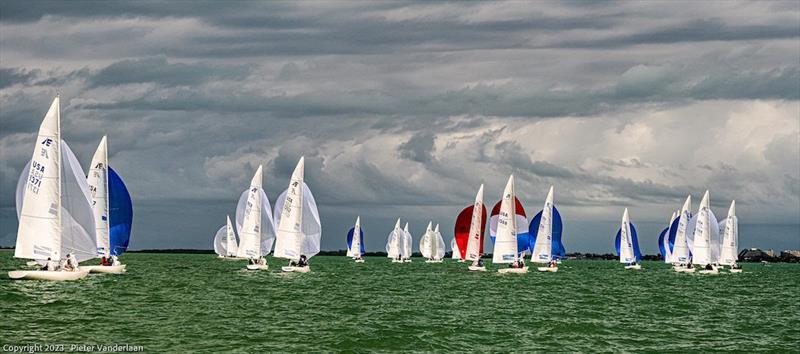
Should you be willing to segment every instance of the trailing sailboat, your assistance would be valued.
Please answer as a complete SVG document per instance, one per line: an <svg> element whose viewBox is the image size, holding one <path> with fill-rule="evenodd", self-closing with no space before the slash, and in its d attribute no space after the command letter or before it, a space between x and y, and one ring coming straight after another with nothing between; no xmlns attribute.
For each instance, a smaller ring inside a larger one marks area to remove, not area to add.
<svg viewBox="0 0 800 354"><path fill-rule="evenodd" d="M459 251L459 258L473 263L467 268L472 271L485 271L486 269L481 259L483 252L483 242L486 223L486 218L487 212L483 200L484 187L482 183L477 193L474 204L462 210L458 216L456 221L453 240L456 250Z"/></svg>
<svg viewBox="0 0 800 354"><path fill-rule="evenodd" d="M319 253L321 238L321 224L317 206L313 195L308 187L304 182L304 157L301 157L291 177L288 189L279 196L275 205L275 222L278 226L274 255L278 257L290 260L289 265L281 268L285 272L309 272L308 259Z"/></svg>
<svg viewBox="0 0 800 354"><path fill-rule="evenodd" d="M214 249L219 258L236 258L238 250L238 245L232 224L229 215L226 218L226 225L222 226L217 232L214 239Z"/></svg>
<svg viewBox="0 0 800 354"><path fill-rule="evenodd" d="M426 263L441 263L445 255L445 244L441 234L439 231L439 225L437 224L435 228L432 228L432 222L429 222L426 232L420 239L420 252L426 259Z"/></svg>
<svg viewBox="0 0 800 354"><path fill-rule="evenodd" d="M409 230L409 225L406 221L403 231L403 242L401 246L401 256L404 262L409 263L413 261L411 259L413 251L412 244L413 246L413 239L411 234Z"/></svg>
<svg viewBox="0 0 800 354"><path fill-rule="evenodd" d="M456 259L460 262L464 262L464 261L461 257L461 253L458 246L457 241L454 237L451 241L450 245L451 249L451 259Z"/></svg>
<svg viewBox="0 0 800 354"><path fill-rule="evenodd" d="M269 253L275 240L275 231L273 217L268 198L262 187L263 166L259 165L250 183L250 187L241 193L236 212L236 226L240 240L236 254L238 258L248 259L247 270L267 270L268 266L265 256Z"/></svg>
<svg viewBox="0 0 800 354"><path fill-rule="evenodd" d="M393 263L402 263L402 256L401 249L404 242L404 235L403 231L400 227L400 218L398 218L393 230L388 235L386 247L387 257L391 259Z"/></svg>
<svg viewBox="0 0 800 354"><path fill-rule="evenodd" d="M53 101L40 126L31 160L21 174L17 190L17 211L19 220L14 257L33 260L45 266L42 270L12 271L8 273L10 279L48 280L76 280L85 277L89 271L79 267L78 262L94 258L97 254L95 224L89 189L85 175L77 159L61 136L60 121L60 100L58 95Z"/></svg>
<svg viewBox="0 0 800 354"><path fill-rule="evenodd" d="M563 227L560 214L554 204L554 188L551 186L546 198L543 208L533 219L529 227L529 231L532 236L531 245L532 252L531 261L542 264L548 264L544 267L536 267L539 272L558 272L557 260L565 256L565 250L561 240L561 236Z"/></svg>
<svg viewBox="0 0 800 354"><path fill-rule="evenodd" d="M629 209L625 208L622 218L620 229L618 231L615 238L615 248L618 255L620 263L626 264L625 269L641 269L641 265L639 263L641 260L641 253L639 248L638 237L634 224L630 222L628 210Z"/></svg>
<svg viewBox="0 0 800 354"><path fill-rule="evenodd" d="M96 235L97 253L102 259L102 266L85 266L93 273L123 273L126 269L126 265L120 263L117 257L126 251L130 239L133 215L131 198L126 186L114 169L109 166L108 157L107 136L103 137L92 159L87 180L91 194L93 211L96 225Z"/></svg>
<svg viewBox="0 0 800 354"><path fill-rule="evenodd" d="M669 238L671 226L677 215L677 212L673 212L671 216L668 221L668 226L661 231L659 235L658 242L658 246L663 259L668 264L672 263L672 243Z"/></svg>
<svg viewBox="0 0 800 354"><path fill-rule="evenodd" d="M498 264L509 264L511 267L498 269L499 273L527 273L528 268L520 258L520 252L518 248L517 231L517 217L516 208L518 201L515 196L514 187L514 177L511 175L506 185L501 200L498 216L492 263Z"/></svg>
<svg viewBox="0 0 800 354"><path fill-rule="evenodd" d="M347 235L347 245L348 247L346 256L354 259L355 263L364 263L363 254L364 256L365 250L363 239L363 231L360 224L360 215L356 220L354 227L350 229Z"/></svg>
<svg viewBox="0 0 800 354"><path fill-rule="evenodd" d="M720 260L719 264L723 266L729 266L730 273L741 273L742 271L737 262L738 260L738 218L735 214L735 200L731 202L731 204L726 219L724 219L719 223L722 240L720 255Z"/></svg>

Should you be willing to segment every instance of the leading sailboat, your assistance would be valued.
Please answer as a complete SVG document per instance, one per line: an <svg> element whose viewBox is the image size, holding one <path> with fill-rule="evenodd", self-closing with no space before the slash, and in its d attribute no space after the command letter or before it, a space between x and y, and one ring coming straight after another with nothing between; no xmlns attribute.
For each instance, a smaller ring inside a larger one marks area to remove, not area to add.
<svg viewBox="0 0 800 354"><path fill-rule="evenodd" d="M694 228L693 237L691 241L691 250L694 264L703 268L699 271L702 274L719 274L718 265L720 252L719 225L717 220L713 212L710 208L710 201L709 192L706 191L701 201L699 210L692 221Z"/></svg>
<svg viewBox="0 0 800 354"><path fill-rule="evenodd" d="M93 212L96 225L96 235L97 255L102 258L102 266L84 266L93 273L111 273L118 274L126 271L126 265L119 262L118 257L126 251L129 243L132 227L133 209L130 195L123 181L114 169L110 167L108 160L108 152L107 135L103 137L92 159L87 180L91 194Z"/></svg>
<svg viewBox="0 0 800 354"><path fill-rule="evenodd" d="M629 209L625 208L622 218L620 229L618 231L615 238L615 247L616 251L619 256L619 262L625 264L625 269L631 269L640 270L642 266L638 263L641 261L641 254L638 242L638 236L634 225L630 222L628 210Z"/></svg>
<svg viewBox="0 0 800 354"><path fill-rule="evenodd" d="M504 190L499 211L495 243L492 262L496 264L509 264L509 268L502 268L497 271L500 273L527 273L528 267L521 261L517 241L516 199L514 189L514 176L511 175Z"/></svg>
<svg viewBox="0 0 800 354"><path fill-rule="evenodd" d="M321 225L316 203L312 193L304 181L304 157L301 157L291 177L288 188L278 198L275 205L276 224L278 225L274 256L290 260L289 265L281 268L285 272L300 272L305 273L310 271L308 260L320 252L321 230Z"/></svg>
<svg viewBox="0 0 800 354"><path fill-rule="evenodd" d="M17 190L17 209L19 221L14 257L33 260L46 267L42 270L9 271L8 276L12 279L45 280L76 280L85 277L89 271L78 267L78 262L96 257L95 223L92 209L89 189L85 175L77 159L61 136L60 121L60 100L58 95L53 101L40 126L31 159L21 174ZM63 260L65 264L60 270L57 264Z"/></svg>

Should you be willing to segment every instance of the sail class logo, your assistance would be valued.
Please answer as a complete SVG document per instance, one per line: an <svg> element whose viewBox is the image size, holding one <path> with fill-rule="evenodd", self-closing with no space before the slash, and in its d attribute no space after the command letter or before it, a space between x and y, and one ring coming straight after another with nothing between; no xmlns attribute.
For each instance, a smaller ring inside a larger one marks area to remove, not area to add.
<svg viewBox="0 0 800 354"><path fill-rule="evenodd" d="M47 147L51 146L51 145L53 141L51 138L45 138L47 139L43 140L41 144L47 146Z"/></svg>

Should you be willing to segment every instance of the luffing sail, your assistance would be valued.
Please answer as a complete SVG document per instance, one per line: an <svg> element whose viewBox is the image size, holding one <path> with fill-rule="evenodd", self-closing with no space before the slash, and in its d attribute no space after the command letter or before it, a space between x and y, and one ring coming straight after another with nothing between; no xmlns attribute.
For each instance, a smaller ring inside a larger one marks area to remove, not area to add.
<svg viewBox="0 0 800 354"><path fill-rule="evenodd" d="M241 194L237 208L236 215L236 226L239 237L239 242L236 256L240 258L259 258L268 255L275 239L275 235L273 217L268 198L262 187L262 167L260 164L250 183L250 187Z"/></svg>
<svg viewBox="0 0 800 354"><path fill-rule="evenodd" d="M278 227L274 255L278 257L298 261L301 255L310 258L319 253L321 238L321 224L317 206L313 195L308 187L304 182L304 157L301 157L292 175L288 189L279 196L275 205L275 223Z"/></svg>
<svg viewBox="0 0 800 354"><path fill-rule="evenodd" d="M487 212L483 202L483 185L481 185L476 196L474 204L462 210L457 218L454 232L455 236L454 240L459 254L454 253L454 259L457 255L462 259L473 261L478 260L483 253L483 243Z"/></svg>
<svg viewBox="0 0 800 354"><path fill-rule="evenodd" d="M365 252L363 240L363 232L360 225L360 215L356 220L354 227L349 230L347 237L347 245L348 247L346 256L353 258L360 258Z"/></svg>
<svg viewBox="0 0 800 354"><path fill-rule="evenodd" d="M89 188L86 177L77 159L61 136L60 127L60 102L57 96L52 103L40 127L31 160L21 174L17 189L17 210L19 221L14 257L30 259L42 262L48 259L58 260L72 252L80 262L97 256L96 227Z"/></svg>
<svg viewBox="0 0 800 354"><path fill-rule="evenodd" d="M722 237L722 242L720 254L719 264L730 266L734 265L738 260L738 218L735 214L735 201L732 201L729 209L727 218L723 220L719 224Z"/></svg>
<svg viewBox="0 0 800 354"><path fill-rule="evenodd" d="M504 190L498 215L497 227L492 263L512 263L519 259L519 253L517 242L517 230L516 205L517 201L514 191L514 177L511 175Z"/></svg>
<svg viewBox="0 0 800 354"><path fill-rule="evenodd" d="M702 266L709 264L717 264L719 259L720 246L719 237L719 227L718 222L714 214L710 208L709 192L706 191L701 202L699 211L692 220L694 225L694 231L690 246L692 254L692 260L694 264Z"/></svg>
<svg viewBox="0 0 800 354"><path fill-rule="evenodd" d="M639 248L638 237L634 224L630 222L628 211L627 207L624 211L620 228L617 233L615 239L615 248L618 255L619 255L619 263L629 264L641 262L641 253Z"/></svg>
<svg viewBox="0 0 800 354"><path fill-rule="evenodd" d="M548 263L552 260L563 258L566 254L561 238L563 226L560 214L554 204L554 188L551 186L546 198L543 208L533 219L529 227L529 231L531 235L531 247L532 251L531 262Z"/></svg>
<svg viewBox="0 0 800 354"><path fill-rule="evenodd" d="M104 135L92 159L87 180L91 194L93 211L96 225L97 256L119 256L127 250L131 233L133 212L131 198L126 186L121 178L109 164L108 157L107 137Z"/></svg>

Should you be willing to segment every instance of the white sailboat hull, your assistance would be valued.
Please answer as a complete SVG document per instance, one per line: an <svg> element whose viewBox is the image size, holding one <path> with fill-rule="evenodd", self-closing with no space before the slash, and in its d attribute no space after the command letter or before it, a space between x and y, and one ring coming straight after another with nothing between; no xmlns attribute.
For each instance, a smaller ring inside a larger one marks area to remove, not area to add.
<svg viewBox="0 0 800 354"><path fill-rule="evenodd" d="M730 269L730 271L729 269L730 273L742 273L742 269Z"/></svg>
<svg viewBox="0 0 800 354"><path fill-rule="evenodd" d="M231 256L230 257L224 256L218 256L219 259L224 260L243 261L248 260L248 258L239 257Z"/></svg>
<svg viewBox="0 0 800 354"><path fill-rule="evenodd" d="M356 263L365 263L365 260L363 259L358 259L353 261Z"/></svg>
<svg viewBox="0 0 800 354"><path fill-rule="evenodd" d="M714 275L719 274L719 268L714 266L711 267L713 268L709 270L707 269L702 269L698 271L699 274L703 274Z"/></svg>
<svg viewBox="0 0 800 354"><path fill-rule="evenodd" d="M310 272L310 267L306 266L302 267L289 266L285 266L281 268L283 272L291 272L306 273Z"/></svg>
<svg viewBox="0 0 800 354"><path fill-rule="evenodd" d="M525 267L519 268L504 268L498 269L498 273L506 273L519 274L526 273L528 272L528 268L526 265Z"/></svg>
<svg viewBox="0 0 800 354"><path fill-rule="evenodd" d="M10 271L8 274L10 279L17 280L36 280L59 281L69 281L82 279L88 275L89 271L81 268L77 271L43 271L39 270L29 271Z"/></svg>
<svg viewBox="0 0 800 354"><path fill-rule="evenodd" d="M441 260L426 260L425 263L443 263L443 261Z"/></svg>
<svg viewBox="0 0 800 354"><path fill-rule="evenodd" d="M625 266L625 269L628 270L642 270L641 265L637 264L635 265L631 265Z"/></svg>
<svg viewBox="0 0 800 354"><path fill-rule="evenodd" d="M246 269L251 270L268 270L269 266L267 265L249 264L246 267Z"/></svg>
<svg viewBox="0 0 800 354"><path fill-rule="evenodd" d="M558 267L537 267L537 270L540 272L556 272L558 271Z"/></svg>
<svg viewBox="0 0 800 354"><path fill-rule="evenodd" d="M392 263L403 263L403 262L402 260L392 259Z"/></svg>
<svg viewBox="0 0 800 354"><path fill-rule="evenodd" d="M486 267L474 266L470 265L468 268L469 271L472 271L485 272L487 271Z"/></svg>
<svg viewBox="0 0 800 354"><path fill-rule="evenodd" d="M695 268L688 268L684 266L674 266L673 268L675 272L682 273L691 273L695 272Z"/></svg>
<svg viewBox="0 0 800 354"><path fill-rule="evenodd" d="M96 273L117 274L121 274L126 272L126 265L122 264L123 265L111 266L101 266L103 265L95 266L80 266L80 270L87 270L91 273Z"/></svg>

